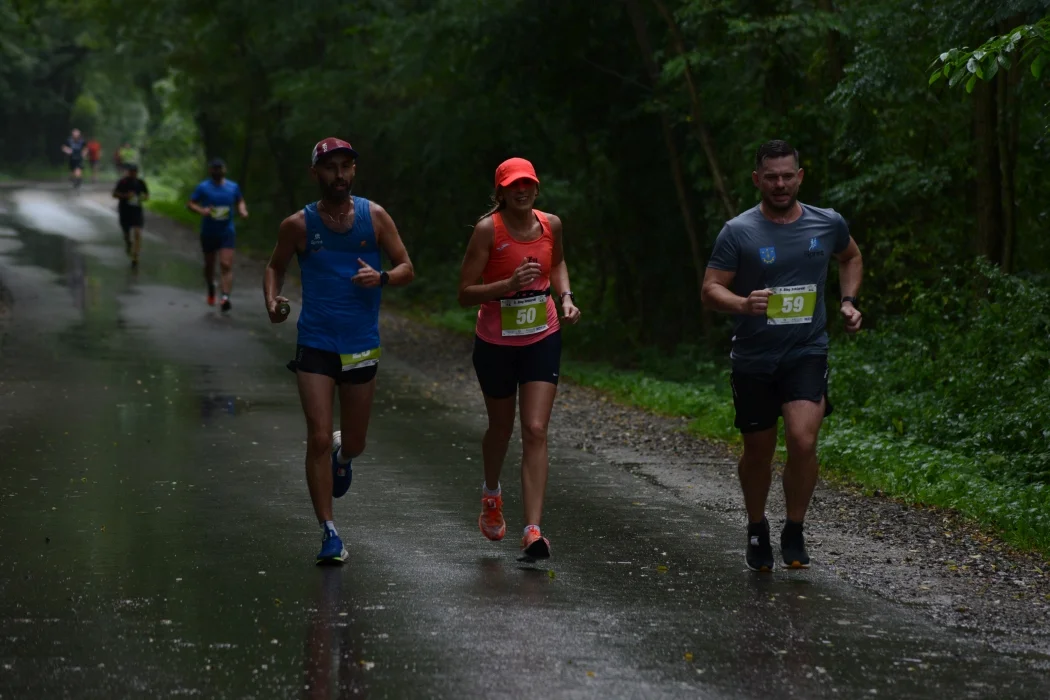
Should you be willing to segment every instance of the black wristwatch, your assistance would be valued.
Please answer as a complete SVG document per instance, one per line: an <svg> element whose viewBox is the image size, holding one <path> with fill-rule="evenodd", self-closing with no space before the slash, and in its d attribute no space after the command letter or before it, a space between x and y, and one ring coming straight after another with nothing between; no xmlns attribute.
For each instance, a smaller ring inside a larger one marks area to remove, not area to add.
<svg viewBox="0 0 1050 700"><path fill-rule="evenodd" d="M857 305L857 298L852 296L844 296L841 298L840 305L846 302L850 302L856 309Z"/></svg>
<svg viewBox="0 0 1050 700"><path fill-rule="evenodd" d="M563 301L567 295L573 302L575 305L575 297L572 291L566 291L562 293L559 298L559 301Z"/></svg>
<svg viewBox="0 0 1050 700"><path fill-rule="evenodd" d="M383 286L387 285L389 278L389 274L385 271L380 271L380 285Z"/></svg>

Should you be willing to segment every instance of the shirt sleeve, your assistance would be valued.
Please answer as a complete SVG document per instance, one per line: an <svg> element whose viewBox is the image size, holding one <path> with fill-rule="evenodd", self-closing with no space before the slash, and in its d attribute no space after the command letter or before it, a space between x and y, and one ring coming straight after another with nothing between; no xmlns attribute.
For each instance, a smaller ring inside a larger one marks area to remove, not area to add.
<svg viewBox="0 0 1050 700"><path fill-rule="evenodd" d="M243 198L240 186L235 184L234 197L234 202L239 203Z"/></svg>
<svg viewBox="0 0 1050 700"><path fill-rule="evenodd" d="M190 197L190 201L196 203L201 203L204 199L204 194L202 185L199 184L195 189Z"/></svg>
<svg viewBox="0 0 1050 700"><path fill-rule="evenodd" d="M850 238L850 234L848 225L845 219L841 215L836 212L836 226L833 253L836 254L842 253L849 246Z"/></svg>
<svg viewBox="0 0 1050 700"><path fill-rule="evenodd" d="M148 195L149 193L148 187L145 182L146 181L141 180L139 181L140 185L140 193Z"/></svg>
<svg viewBox="0 0 1050 700"><path fill-rule="evenodd" d="M737 238L727 221L717 238L707 266L709 268L724 271L737 271L739 264L739 247Z"/></svg>

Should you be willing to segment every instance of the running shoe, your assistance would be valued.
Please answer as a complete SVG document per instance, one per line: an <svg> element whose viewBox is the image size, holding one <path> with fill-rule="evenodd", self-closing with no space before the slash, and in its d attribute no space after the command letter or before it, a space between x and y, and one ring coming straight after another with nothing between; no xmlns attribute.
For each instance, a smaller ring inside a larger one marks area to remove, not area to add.
<svg viewBox="0 0 1050 700"><path fill-rule="evenodd" d="M216 290L214 286L209 286L207 298L207 302L209 306L214 306L216 302Z"/></svg>
<svg viewBox="0 0 1050 700"><path fill-rule="evenodd" d="M746 549L745 560L749 569L758 572L772 572L775 566L775 562L770 540L770 533L768 520L764 518L761 523L748 525L748 544Z"/></svg>
<svg viewBox="0 0 1050 700"><path fill-rule="evenodd" d="M781 534L781 550L784 563L786 567L796 569L808 568L810 564L810 559L806 549L803 531L803 523L798 523L786 521Z"/></svg>
<svg viewBox="0 0 1050 700"><path fill-rule="evenodd" d="M341 431L334 431L332 442L333 495L334 498L340 498L347 492L350 487L352 479L352 460L344 464L339 462L337 456L341 446Z"/></svg>
<svg viewBox="0 0 1050 700"><path fill-rule="evenodd" d="M503 502L501 492L493 496L483 495L482 500L482 510L478 522L480 530L485 537L493 541L498 541L504 538L506 530L506 524L502 512Z"/></svg>
<svg viewBox="0 0 1050 700"><path fill-rule="evenodd" d="M225 294L222 295L221 310L224 312L229 312L232 307L229 297Z"/></svg>
<svg viewBox="0 0 1050 700"><path fill-rule="evenodd" d="M539 526L528 526L522 539L522 543L521 547L524 557L530 559L545 559L551 557L551 546L549 540L542 536Z"/></svg>
<svg viewBox="0 0 1050 700"><path fill-rule="evenodd" d="M332 530L326 527L324 532L321 549L316 558L317 565L336 564L342 564L348 557L348 552L344 547L340 537Z"/></svg>

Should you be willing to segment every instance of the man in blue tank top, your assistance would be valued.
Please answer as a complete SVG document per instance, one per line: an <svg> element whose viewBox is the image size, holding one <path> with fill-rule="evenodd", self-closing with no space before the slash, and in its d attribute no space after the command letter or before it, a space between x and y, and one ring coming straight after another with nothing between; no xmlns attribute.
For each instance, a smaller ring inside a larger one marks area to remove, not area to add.
<svg viewBox="0 0 1050 700"><path fill-rule="evenodd" d="M231 307L229 296L232 291L233 263L235 243L234 210L242 218L248 218L248 211L238 184L226 178L226 167L223 159L215 158L209 163L210 178L203 181L196 187L186 207L201 216L201 244L204 257L204 274L208 291L207 304L215 305L214 267L217 256L221 272L221 310L227 313Z"/></svg>
<svg viewBox="0 0 1050 700"><path fill-rule="evenodd" d="M302 297L295 359L287 365L297 376L298 388L307 423L306 478L315 513L322 528L322 548L316 559L319 564L342 563L348 556L334 523L332 499L346 494L352 479L351 460L364 450L380 354L378 319L382 287L406 285L414 279L414 269L393 220L382 207L365 199L351 196L357 154L347 141L327 137L313 148L311 174L319 186L322 198L285 219L280 226L277 243L265 271L263 294L271 323L281 323L288 317L288 300L280 294L291 257L297 255L301 271ZM333 398L338 388L341 429L333 433ZM389 271L382 271L381 250L393 264Z"/></svg>

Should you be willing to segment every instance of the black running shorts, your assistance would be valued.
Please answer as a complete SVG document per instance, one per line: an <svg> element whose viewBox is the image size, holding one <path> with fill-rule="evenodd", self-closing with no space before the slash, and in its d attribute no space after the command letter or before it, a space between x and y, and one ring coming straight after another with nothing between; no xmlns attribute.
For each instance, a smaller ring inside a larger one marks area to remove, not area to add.
<svg viewBox="0 0 1050 700"><path fill-rule="evenodd" d="M826 399L824 417L832 414L832 405L827 395L829 367L826 355L814 355L804 357L779 367L771 374L753 374L733 371L731 379L736 414L735 425L742 433L753 433L773 428L782 414L782 405L792 401L806 400L816 402Z"/></svg>
<svg viewBox="0 0 1050 700"><path fill-rule="evenodd" d="M473 363L483 394L488 397L498 399L512 397L516 392L518 385L538 381L558 384L560 368L561 334L559 330L532 344L521 346L498 345L487 342L476 336L473 351Z"/></svg>
<svg viewBox="0 0 1050 700"><path fill-rule="evenodd" d="M342 361L340 355L334 352L321 350L297 344L295 359L287 364L287 368L292 371L326 375L334 379L337 385L348 384L358 385L367 383L377 376L378 364L347 370L342 370Z"/></svg>
<svg viewBox="0 0 1050 700"><path fill-rule="evenodd" d="M120 226L126 233L132 228L141 228L144 222L143 211L141 207L128 207L120 210L119 215Z"/></svg>

